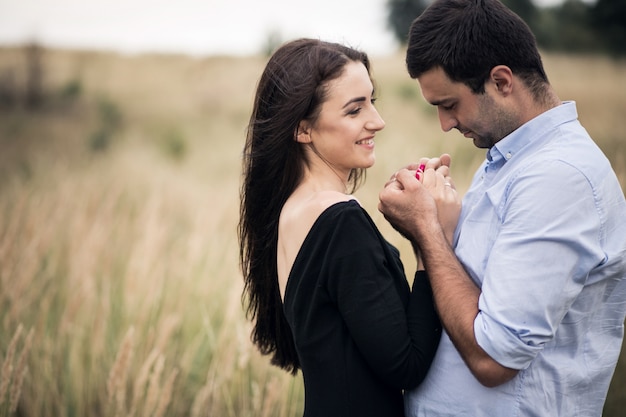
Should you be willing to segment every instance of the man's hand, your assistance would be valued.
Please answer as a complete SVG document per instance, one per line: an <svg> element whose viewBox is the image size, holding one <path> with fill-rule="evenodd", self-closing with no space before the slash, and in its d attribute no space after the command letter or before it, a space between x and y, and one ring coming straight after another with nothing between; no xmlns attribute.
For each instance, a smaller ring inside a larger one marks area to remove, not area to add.
<svg viewBox="0 0 626 417"><path fill-rule="evenodd" d="M387 183L379 195L379 209L394 228L413 243L419 242L421 233L428 233L429 228L436 227L443 228L447 240L451 244L460 212L461 202L449 173L450 163L450 156L445 154L438 158L422 158L419 163L411 164L395 173Z"/></svg>

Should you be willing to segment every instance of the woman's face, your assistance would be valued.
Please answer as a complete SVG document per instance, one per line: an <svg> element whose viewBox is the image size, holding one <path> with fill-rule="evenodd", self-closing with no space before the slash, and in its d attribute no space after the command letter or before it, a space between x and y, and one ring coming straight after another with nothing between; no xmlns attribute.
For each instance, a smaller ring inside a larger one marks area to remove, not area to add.
<svg viewBox="0 0 626 417"><path fill-rule="evenodd" d="M322 105L318 119L308 132L308 137L319 154L331 167L340 173L348 175L353 168L369 168L375 163L374 144L375 133L384 128L385 124L374 105L374 88L366 68L361 62L350 62L345 65L342 76L328 83L326 100Z"/></svg>

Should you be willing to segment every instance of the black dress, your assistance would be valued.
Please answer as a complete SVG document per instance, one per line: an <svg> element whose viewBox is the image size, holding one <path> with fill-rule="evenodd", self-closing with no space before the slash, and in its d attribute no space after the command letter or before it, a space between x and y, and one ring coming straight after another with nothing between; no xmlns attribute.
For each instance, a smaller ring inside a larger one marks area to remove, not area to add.
<svg viewBox="0 0 626 417"><path fill-rule="evenodd" d="M384 239L368 214L355 200L335 204L324 211L315 222L303 243L290 273L284 297L284 311L292 330L303 373L305 392L305 417L391 417L404 415L402 390L415 387L422 381L433 359L441 334L441 327L434 309L431 290L424 272L418 272L415 277L413 291L410 291L397 250Z"/></svg>

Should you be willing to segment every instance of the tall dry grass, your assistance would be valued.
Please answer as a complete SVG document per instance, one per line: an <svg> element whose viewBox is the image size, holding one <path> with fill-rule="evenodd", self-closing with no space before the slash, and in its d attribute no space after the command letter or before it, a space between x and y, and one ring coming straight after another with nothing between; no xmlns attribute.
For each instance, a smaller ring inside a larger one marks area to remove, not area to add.
<svg viewBox="0 0 626 417"><path fill-rule="evenodd" d="M16 412L21 393L22 385L28 369L26 361L32 343L33 335L33 330L31 329L25 339L22 346L21 351L17 352L17 346L23 331L23 326L20 324L10 341L2 365L0 376L0 413L3 415L9 415ZM19 352L19 356L15 355Z"/></svg>
<svg viewBox="0 0 626 417"><path fill-rule="evenodd" d="M288 417L301 415L303 404L302 381L274 368L252 346L241 303L242 282L238 267L236 233L240 156L254 86L264 63L263 57L194 59L180 56L125 56L88 52L46 51L43 57L47 103L35 113L18 107L0 110L0 358L0 414L27 416L267 416ZM387 237L406 254L406 269L413 269L410 247L388 226L376 211L377 193L389 174L405 163L423 156L451 152L455 179L461 189L467 187L469 175L485 155L462 138L440 131L434 110L422 101L417 84L406 77L401 56L372 59L380 93L380 110L388 126L377 138L377 163L368 173L368 182L357 194ZM546 67L562 99L576 99L583 122L609 156L625 186L624 133L618 129L626 107L626 93L613 86L626 84L626 65L602 58L547 56ZM621 360L607 405L606 416L615 416L625 406L626 360ZM89 140L103 127L102 102L120 118L102 150ZM21 66L20 50L0 50L0 72ZM80 93L70 101L59 93L68 85L81 85Z"/></svg>

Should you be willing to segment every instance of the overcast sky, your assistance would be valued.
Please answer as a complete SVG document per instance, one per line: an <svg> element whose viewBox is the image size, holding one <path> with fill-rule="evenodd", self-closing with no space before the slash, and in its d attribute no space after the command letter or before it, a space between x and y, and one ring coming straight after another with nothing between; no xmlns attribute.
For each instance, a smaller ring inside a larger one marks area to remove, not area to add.
<svg viewBox="0 0 626 417"><path fill-rule="evenodd" d="M266 43L270 32L276 32L283 40L305 36L337 41L361 48L372 55L383 55L394 51L397 47L392 34L386 27L386 0L167 0L0 0L0 45L16 45L34 40L47 46L87 49L108 49L128 53L151 52L176 52L195 55L225 54L244 55L258 52ZM564 0L533 0L538 5L560 4Z"/></svg>

